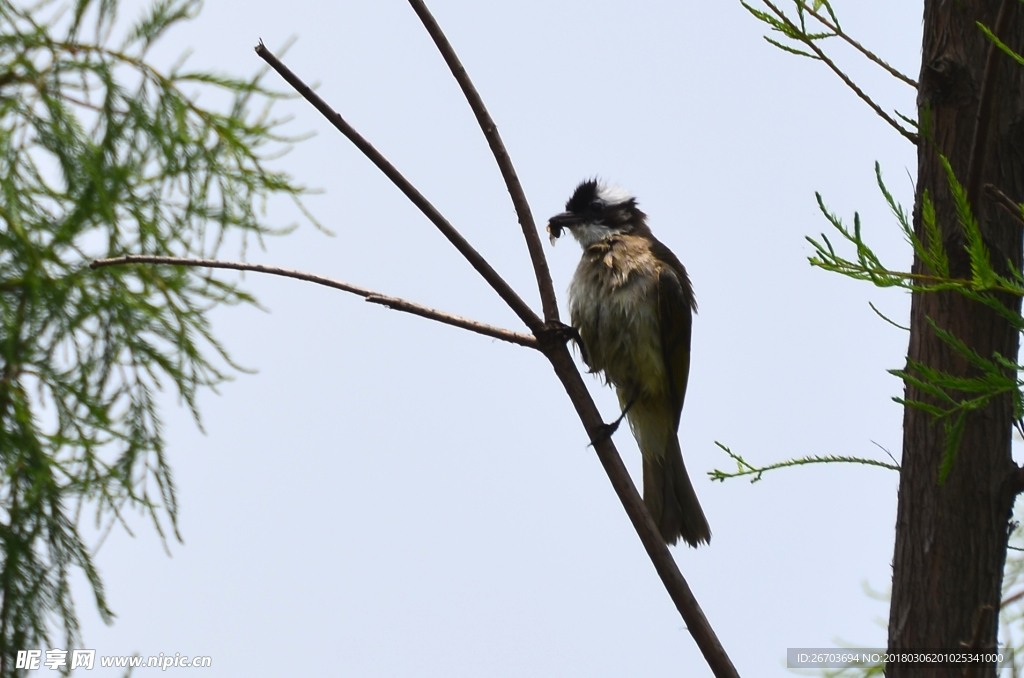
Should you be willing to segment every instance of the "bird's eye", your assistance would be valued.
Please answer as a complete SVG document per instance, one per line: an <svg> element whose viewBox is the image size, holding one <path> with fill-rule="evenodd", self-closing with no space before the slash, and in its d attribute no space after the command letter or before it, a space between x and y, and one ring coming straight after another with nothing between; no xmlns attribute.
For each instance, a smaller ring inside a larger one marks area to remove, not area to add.
<svg viewBox="0 0 1024 678"><path fill-rule="evenodd" d="M602 212L604 208L604 202L598 199L595 199L589 203L587 209L588 213L593 214L597 214Z"/></svg>

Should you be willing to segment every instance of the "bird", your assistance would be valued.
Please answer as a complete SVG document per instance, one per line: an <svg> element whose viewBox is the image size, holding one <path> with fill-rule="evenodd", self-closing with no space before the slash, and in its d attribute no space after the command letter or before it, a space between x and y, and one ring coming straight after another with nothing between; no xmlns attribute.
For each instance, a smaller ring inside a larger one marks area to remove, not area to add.
<svg viewBox="0 0 1024 678"><path fill-rule="evenodd" d="M710 543L711 531L684 465L677 434L689 375L692 319L697 307L691 283L684 266L668 247L655 238L633 194L595 178L581 181L565 205L565 211L550 218L547 228L553 245L566 230L582 245L583 253L569 286L570 320L582 359L592 373L600 373L606 383L615 389L622 411L620 418L607 427L609 436L625 416L642 454L643 500L666 543L675 544L680 537L692 547Z"/></svg>

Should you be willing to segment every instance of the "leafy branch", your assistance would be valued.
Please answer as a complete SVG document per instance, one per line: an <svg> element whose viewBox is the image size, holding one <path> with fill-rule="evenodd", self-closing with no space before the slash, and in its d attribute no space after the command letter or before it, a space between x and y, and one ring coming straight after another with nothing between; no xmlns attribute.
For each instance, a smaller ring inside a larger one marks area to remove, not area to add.
<svg viewBox="0 0 1024 678"><path fill-rule="evenodd" d="M900 467L895 464L867 458L838 455L815 455L792 459L760 467L755 466L746 461L742 456L732 451L728 446L716 441L715 444L729 456L736 463L737 469L731 472L717 469L712 470L708 474L711 479L723 482L727 479L749 476L753 476L750 483L760 481L764 473L772 470L812 464L835 463L848 463L874 466L899 471Z"/></svg>
<svg viewBox="0 0 1024 678"><path fill-rule="evenodd" d="M824 233L819 239L807 238L816 250L809 260L812 265L857 279L869 280L878 287L895 287L918 292L954 291L988 307L1010 322L1020 332L1024 332L1024 321L999 295L1024 296L1024 276L1010 265L1004 275L996 271L968 198L967 190L959 182L948 160L940 154L970 267L970 278L953 278L932 201L926 191L922 196L921 222L923 238L916 233L905 210L896 201L884 183L878 162L875 167L878 186L916 256L930 274L893 271L886 267L863 239L859 215L855 214L852 230L826 208L821 197L817 195L819 207L832 226L856 252L855 260L840 255ZM944 426L945 446L939 470L939 481L944 482L952 467L969 413L984 409L995 397L1012 396L1015 421L1024 416L1024 381L1019 377L1024 367L994 352L990 357L980 355L929 317L928 323L935 335L973 370L970 376L953 375L910 359L904 368L889 370L930 400L893 398L899 404L928 412Z"/></svg>
<svg viewBox="0 0 1024 678"><path fill-rule="evenodd" d="M839 37L871 61L879 65L896 78L915 87L917 83L897 70L842 31L836 16L828 0L815 0L810 6L806 0L793 0L796 7L796 19L791 18L769 0L760 0L770 11L759 10L742 0L741 4L757 19L768 26L772 32L777 33L797 46L766 36L765 40L782 51L822 62L848 87L880 117L912 143L918 144L919 136L903 126L887 113L848 76L821 48L817 43L830 38ZM812 32L808 30L806 16L810 15L827 29L823 32ZM826 18L817 11L824 7L830 18Z"/></svg>
<svg viewBox="0 0 1024 678"><path fill-rule="evenodd" d="M856 251L856 260L840 254L824 232L818 238L806 237L816 252L809 259L810 265L857 279L870 281L880 287L898 287L911 291L931 291L956 290L991 306L1006 307L991 294L996 293L1024 296L1024 280L1016 274L1001 275L995 272L978 226L967 202L966 192L956 179L949 162L943 159L962 230L966 240L972 275L969 279L950 276L949 262L936 220L934 206L926 192L923 197L921 219L925 237L918 237L904 208L896 202L883 181L879 164L874 165L879 188L896 219L907 241L930 273L918 273L894 270L884 265L863 237L859 213L854 213L854 225L851 229L825 206L822 196L816 193L819 208L834 229Z"/></svg>
<svg viewBox="0 0 1024 678"><path fill-rule="evenodd" d="M533 334L525 335L456 317L403 300L390 298L375 292L311 274L259 265L142 252L109 257L92 262L95 268L114 272L131 263L131 269L146 270L136 264L153 264L156 269L189 267L251 270L307 280L362 296L370 301L489 336L496 337L540 351L549 362L566 391L619 498L666 589L715 676L734 677L738 674L689 588L625 468L566 345L572 330L559 321L554 291L538 233L522 189L496 127L455 52L422 0L409 0L412 7L427 30L463 92L488 143L520 221L542 301L543 318L524 302L515 290L414 185L364 137L261 42L255 52L367 157L458 251Z"/></svg>
<svg viewBox="0 0 1024 678"><path fill-rule="evenodd" d="M15 650L49 644L51 629L62 628L65 647L78 645L78 624L68 581L75 569L84 572L102 619L114 618L78 522L91 513L102 534L125 522L127 509L142 511L162 538L178 538L177 497L157 406L159 391L175 390L200 424L197 394L230 378L237 366L213 333L208 312L217 305L255 303L254 298L235 284L170 268L129 268L93 273L89 260L141 252L153 256L214 256L228 237L244 241L289 232L290 226L273 226L260 217L261 204L273 195L299 200L306 190L286 174L265 166L292 141L269 116L272 105L284 96L262 86L259 75L246 79L198 71L185 72L181 63L165 74L144 59L151 44L197 13L197 0L167 0L157 3L132 26L119 48L110 45L117 3L109 0L75 0L70 16L43 2L28 9L0 0L0 287L0 631L0 676L14 675ZM227 99L224 109L203 107L182 91L185 82L218 100Z"/></svg>

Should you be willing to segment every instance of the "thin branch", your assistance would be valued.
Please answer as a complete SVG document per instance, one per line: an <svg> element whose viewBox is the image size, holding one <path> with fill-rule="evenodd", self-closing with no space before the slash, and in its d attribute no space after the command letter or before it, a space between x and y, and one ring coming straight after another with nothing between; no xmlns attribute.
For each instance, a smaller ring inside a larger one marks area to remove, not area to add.
<svg viewBox="0 0 1024 678"><path fill-rule="evenodd" d="M1019 600L1024 598L1024 589L1006 598L1000 603L1000 607L1002 608Z"/></svg>
<svg viewBox="0 0 1024 678"><path fill-rule="evenodd" d="M449 41L422 0L408 0L431 37L460 87L482 130L501 173L514 207L525 238L537 281L545 320L549 322L558 320L557 299L539 235L523 188L497 129L479 94Z"/></svg>
<svg viewBox="0 0 1024 678"><path fill-rule="evenodd" d="M319 111L392 181L394 185L432 222L526 325L535 333L542 332L544 323L511 287L426 198L378 151L307 85L275 56L260 42L255 49L256 53L281 75L288 83Z"/></svg>
<svg viewBox="0 0 1024 678"><path fill-rule="evenodd" d="M888 323L901 330L910 331L909 327L902 326L885 315L871 302L869 303L870 308L881 318Z"/></svg>
<svg viewBox="0 0 1024 678"><path fill-rule="evenodd" d="M996 93L995 81L997 55L1000 51L994 41L990 42L983 75L974 133L969 160L966 187L968 201L973 210L978 203L980 184L988 149L988 140L992 108ZM1002 0L993 29L993 34L1000 39L1004 39L1010 16L1008 0Z"/></svg>
<svg viewBox="0 0 1024 678"><path fill-rule="evenodd" d="M727 446L717 441L714 443L737 463L737 471L733 472L722 471L717 469L708 472L709 479L723 482L727 479L753 475L752 483L759 481L765 472L783 468L805 465L815 464L848 463L879 467L900 472L900 466L894 462L893 464L874 459L839 455L810 456L793 459L775 463L762 467L755 467L738 454L734 452Z"/></svg>
<svg viewBox="0 0 1024 678"><path fill-rule="evenodd" d="M374 291L322 276L292 269L240 262L200 259L132 255L116 258L95 260L89 266L93 269L111 266L135 264L173 265L206 268L214 268L258 272L306 281L347 292L363 297L366 301L471 331L475 333L531 348L539 348L539 343L535 337L481 323L417 304L403 299L387 296Z"/></svg>
<svg viewBox="0 0 1024 678"><path fill-rule="evenodd" d="M916 145L919 139L917 135L905 129L883 110L846 75L834 63L812 40L802 40L804 44L814 52L816 56L828 66L849 87L883 119L907 139ZM764 4L770 8L786 25L796 33L803 33L789 18L768 0L763 0Z"/></svg>
<svg viewBox="0 0 1024 678"><path fill-rule="evenodd" d="M1021 205L1017 203L991 183L984 184L984 190L987 195L996 201L996 203L1010 214L1017 222L1019 226L1024 226L1024 209Z"/></svg>
<svg viewBox="0 0 1024 678"><path fill-rule="evenodd" d="M739 675L699 605L636 489L611 439L606 436L603 421L566 347L562 345L560 349L544 351L571 400L593 444L597 455L656 570L693 638L716 678L739 678Z"/></svg>
<svg viewBox="0 0 1024 678"><path fill-rule="evenodd" d="M812 8L805 4L802 10L809 14L830 30L837 36L841 38L857 50L861 52L864 56L884 69L898 79L906 83L915 88L918 88L918 82L892 67L886 62L846 34L842 30L838 25L834 25Z"/></svg>
<svg viewBox="0 0 1024 678"><path fill-rule="evenodd" d="M696 601L633 483L612 441L599 435L605 425L564 342L555 340L557 333L547 307L544 312L549 322L543 323L437 211L364 139L268 51L262 43L255 50L361 150L440 229L539 338L538 344L565 388L591 440L599 440L595 445L595 451L664 585L716 678L739 678L736 670Z"/></svg>
<svg viewBox="0 0 1024 678"><path fill-rule="evenodd" d="M900 464L895 458L889 450L878 443L874 441L870 441L880 449L885 452L892 461L897 470L901 470Z"/></svg>

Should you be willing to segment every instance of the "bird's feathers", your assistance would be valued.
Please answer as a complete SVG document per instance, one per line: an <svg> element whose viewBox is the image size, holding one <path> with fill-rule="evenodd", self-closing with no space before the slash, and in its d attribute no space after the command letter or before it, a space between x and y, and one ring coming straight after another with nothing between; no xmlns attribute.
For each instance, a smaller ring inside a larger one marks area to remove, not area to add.
<svg viewBox="0 0 1024 678"><path fill-rule="evenodd" d="M663 268L659 276L658 295L659 321L663 362L665 367L674 417L673 425L677 431L685 396L689 373L692 317L689 301L686 297L679 273L671 268Z"/></svg>
<svg viewBox="0 0 1024 678"><path fill-rule="evenodd" d="M551 218L548 229L554 239L567 228L585 249L569 288L570 320L579 333L585 361L592 372L599 372L615 388L643 457L644 501L667 543L675 543L680 536L692 546L710 541L710 530L683 464L677 434L689 374L692 315L697 308L686 270L673 253L650 233L645 216L631 195L591 179L581 183L566 204L566 211Z"/></svg>

